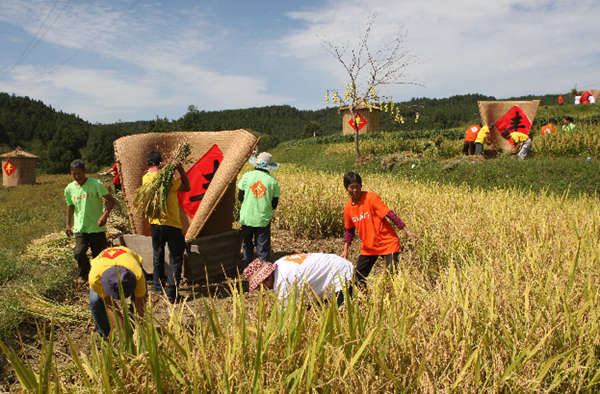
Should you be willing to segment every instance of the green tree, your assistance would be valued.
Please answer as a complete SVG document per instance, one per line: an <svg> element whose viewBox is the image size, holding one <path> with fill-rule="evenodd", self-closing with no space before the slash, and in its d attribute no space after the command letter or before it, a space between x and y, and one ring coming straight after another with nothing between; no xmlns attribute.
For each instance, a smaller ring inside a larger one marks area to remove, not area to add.
<svg viewBox="0 0 600 394"><path fill-rule="evenodd" d="M323 133L321 126L318 122L314 121L310 122L304 126L304 138L317 137L322 135Z"/></svg>
<svg viewBox="0 0 600 394"><path fill-rule="evenodd" d="M448 120L445 113L442 109L438 109L433 113L434 126L436 129L440 129L445 130L447 126Z"/></svg>
<svg viewBox="0 0 600 394"><path fill-rule="evenodd" d="M60 128L55 134L48 147L48 159L45 164L45 168L46 172L51 174L66 173L68 172L70 163L75 159L81 158L79 147L76 140L75 135L70 129L64 128Z"/></svg>

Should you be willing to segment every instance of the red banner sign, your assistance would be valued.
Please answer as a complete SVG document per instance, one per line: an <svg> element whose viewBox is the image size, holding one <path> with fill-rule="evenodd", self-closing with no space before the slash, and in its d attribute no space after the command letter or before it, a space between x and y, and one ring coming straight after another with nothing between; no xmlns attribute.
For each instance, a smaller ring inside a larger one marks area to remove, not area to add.
<svg viewBox="0 0 600 394"><path fill-rule="evenodd" d="M9 161L7 161L4 166L3 168L8 177L18 169Z"/></svg>

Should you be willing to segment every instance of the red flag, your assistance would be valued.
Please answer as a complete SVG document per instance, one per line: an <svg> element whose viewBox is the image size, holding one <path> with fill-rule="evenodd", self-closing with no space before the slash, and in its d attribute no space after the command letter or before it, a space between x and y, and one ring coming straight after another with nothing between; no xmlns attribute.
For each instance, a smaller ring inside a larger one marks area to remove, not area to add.
<svg viewBox="0 0 600 394"><path fill-rule="evenodd" d="M178 196L179 204L190 217L193 218L204 195L217 170L223 159L223 154L216 144L208 150L208 152L201 158L186 172L190 181L191 190L188 192L178 192Z"/></svg>
<svg viewBox="0 0 600 394"><path fill-rule="evenodd" d="M358 130L360 131L367 123L366 119L365 119L359 114L358 113L355 117L356 121L358 125ZM355 128L354 119L350 119L349 124L354 128Z"/></svg>
<svg viewBox="0 0 600 394"><path fill-rule="evenodd" d="M18 169L9 161L7 161L3 167L5 172L6 172L7 176L9 176Z"/></svg>
<svg viewBox="0 0 600 394"><path fill-rule="evenodd" d="M513 106L509 111L498 120L495 125L501 135L505 131L510 132L508 133L519 132L528 135L531 127L531 122L528 117L522 109L517 106Z"/></svg>

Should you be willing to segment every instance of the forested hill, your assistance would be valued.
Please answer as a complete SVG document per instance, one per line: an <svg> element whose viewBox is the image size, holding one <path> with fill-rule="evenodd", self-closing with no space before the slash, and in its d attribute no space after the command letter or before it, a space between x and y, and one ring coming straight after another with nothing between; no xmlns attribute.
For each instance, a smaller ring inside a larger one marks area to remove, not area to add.
<svg viewBox="0 0 600 394"><path fill-rule="evenodd" d="M68 172L68 163L76 158L83 158L92 170L112 164L113 160L112 142L122 136L146 132L185 131L216 131L242 128L262 137L260 149L268 149L284 141L305 138L309 136L341 133L342 124L336 108L331 107L319 110L301 110L285 105L233 110L205 111L190 105L180 118L171 120L157 116L154 120L142 120L135 122L120 122L109 124L92 124L73 114L64 113L33 99L0 93L0 153L11 150L18 146L43 158L40 168L49 173ZM479 120L478 100L497 100L493 97L475 94L470 94L441 99L416 98L399 104L406 123L395 122L392 116L382 113L381 120L381 131L424 130L463 127ZM556 105L558 95L510 98L514 100L542 99L541 105ZM414 121L418 112L419 122Z"/></svg>

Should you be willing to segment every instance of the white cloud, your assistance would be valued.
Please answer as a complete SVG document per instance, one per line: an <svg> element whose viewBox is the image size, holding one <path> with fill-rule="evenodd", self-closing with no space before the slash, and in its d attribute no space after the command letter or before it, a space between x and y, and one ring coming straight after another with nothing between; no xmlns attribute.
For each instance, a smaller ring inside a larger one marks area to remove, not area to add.
<svg viewBox="0 0 600 394"><path fill-rule="evenodd" d="M576 66L583 59L597 63L599 59L595 39L600 29L597 19L599 7L596 1L517 1L501 0L485 2L466 0L407 0L403 1L383 0L373 5L370 10L378 13L370 39L373 48L384 37L393 35L400 23L408 34L404 43L427 59L426 63L411 67L407 70L421 81L427 81L427 87L421 95L442 97L457 94L477 92L505 97L515 95L564 91L583 78L596 83L595 65L582 70ZM339 44L349 40L354 43L365 30L369 8L359 1L350 0L342 2L330 2L322 9L289 13L290 17L303 21L307 27L284 38L281 47L288 48L287 55L297 57L310 66L330 72L332 77L340 81L347 81L343 69L333 58L315 44L315 35L326 36L328 41ZM405 87L391 90L402 96Z"/></svg>

